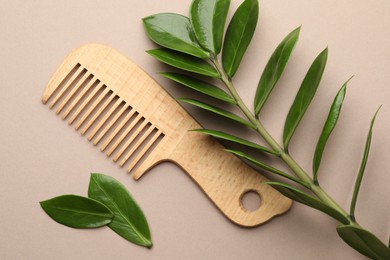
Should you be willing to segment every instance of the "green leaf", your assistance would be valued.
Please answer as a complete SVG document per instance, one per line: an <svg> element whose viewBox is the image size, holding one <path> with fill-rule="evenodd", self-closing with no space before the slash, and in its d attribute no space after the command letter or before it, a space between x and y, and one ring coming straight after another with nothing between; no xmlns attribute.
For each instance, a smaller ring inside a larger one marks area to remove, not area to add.
<svg viewBox="0 0 390 260"><path fill-rule="evenodd" d="M88 198L75 195L63 195L45 201L39 202L44 211L54 220L59 223L70 227L77 228L95 228L103 226L111 222L113 214L106 206L99 202L95 200Z"/></svg>
<svg viewBox="0 0 390 260"><path fill-rule="evenodd" d="M149 54L158 60L162 62L177 68L188 71L215 78L220 78L219 74L212 65L201 59L186 54L162 48L160 49L156 49L147 51L148 55Z"/></svg>
<svg viewBox="0 0 390 260"><path fill-rule="evenodd" d="M221 50L222 44L222 40L227 16L230 4L230 0L193 0L190 10L190 17L193 28L196 36L201 46L214 54L218 54Z"/></svg>
<svg viewBox="0 0 390 260"><path fill-rule="evenodd" d="M243 158L247 160L261 168L267 171L271 172L275 174L293 181L303 186L308 188L309 187L308 184L305 183L275 168L265 164L248 155L243 152L235 150L226 149L226 151Z"/></svg>
<svg viewBox="0 0 390 260"><path fill-rule="evenodd" d="M390 259L390 249L383 243L374 235L366 230L361 228L349 225L341 225L336 229L339 235L346 243L359 252L364 255L372 259L379 260L383 260Z"/></svg>
<svg viewBox="0 0 390 260"><path fill-rule="evenodd" d="M197 41L190 22L189 18L178 14L168 13L162 13L154 15L143 18L144 25L148 35L150 38L152 40L159 45L170 49L182 52L201 58L209 58L209 53L201 48Z"/></svg>
<svg viewBox="0 0 390 260"><path fill-rule="evenodd" d="M255 111L255 115L258 116L260 112L267 100L276 84L280 78L286 66L292 52L298 40L300 31L300 27L299 27L286 36L283 40L278 46L270 58L263 72L259 82L255 97L254 103Z"/></svg>
<svg viewBox="0 0 390 260"><path fill-rule="evenodd" d="M230 112L202 102L197 100L186 98L180 98L177 100L185 102L198 107L217 114L235 121L244 125L250 127L254 129L256 128L254 125L242 118L233 113Z"/></svg>
<svg viewBox="0 0 390 260"><path fill-rule="evenodd" d="M265 182L270 185L284 195L289 198L301 203L318 210L330 216L344 224L349 224L349 219L338 211L331 207L325 204L316 198L299 190L296 188L287 184L278 182Z"/></svg>
<svg viewBox="0 0 390 260"><path fill-rule="evenodd" d="M381 107L379 107L374 116L371 122L369 132L366 141L366 143L362 160L357 179L355 183L354 191L351 203L350 212L351 219L355 220L355 209L358 195L363 177L365 169L368 159L371 143L373 128L375 121L377 115Z"/></svg>
<svg viewBox="0 0 390 260"><path fill-rule="evenodd" d="M335 97L329 112L328 116L317 144L313 160L313 179L316 184L318 180L318 171L322 157L324 149L328 139L336 125L340 114L343 102L345 97L347 84L350 78L340 89Z"/></svg>
<svg viewBox="0 0 390 260"><path fill-rule="evenodd" d="M163 76L181 84L202 93L217 99L220 100L227 102L231 104L236 104L236 101L227 93L221 89L215 86L208 83L189 76L177 73L165 72L159 74L163 75Z"/></svg>
<svg viewBox="0 0 390 260"><path fill-rule="evenodd" d="M136 244L150 248L152 247L151 236L147 221L141 209L124 186L112 177L101 174L91 174L88 196L105 204L114 214L114 218L108 226L115 232L127 240Z"/></svg>
<svg viewBox="0 0 390 260"><path fill-rule="evenodd" d="M289 111L285 124L283 136L283 141L285 149L288 150L288 146L291 139L294 133L312 100L315 94L322 77L326 65L328 53L328 48L327 48L319 54L312 64L307 73L303 81L295 99Z"/></svg>
<svg viewBox="0 0 390 260"><path fill-rule="evenodd" d="M193 131L198 132L212 136L221 139L240 144L249 147L265 152L271 154L279 156L279 153L273 151L265 147L249 141L243 139L220 131L205 129L194 129L190 131Z"/></svg>
<svg viewBox="0 0 390 260"><path fill-rule="evenodd" d="M223 49L222 56L223 67L229 77L232 78L236 72L247 49L250 43L254 33L257 24L258 16L259 9L257 0L245 0L239 7L235 13L228 27L225 37Z"/></svg>

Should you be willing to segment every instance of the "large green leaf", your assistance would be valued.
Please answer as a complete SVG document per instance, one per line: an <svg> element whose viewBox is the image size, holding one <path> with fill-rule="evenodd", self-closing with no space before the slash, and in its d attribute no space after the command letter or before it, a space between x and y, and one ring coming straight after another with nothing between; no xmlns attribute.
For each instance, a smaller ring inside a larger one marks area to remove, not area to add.
<svg viewBox="0 0 390 260"><path fill-rule="evenodd" d="M370 149L373 130L373 128L375 121L377 115L381 107L379 107L371 121L369 132L367 137L363 156L361 164L359 170L357 178L355 183L353 196L352 198L350 210L350 215L353 220L355 219L355 209L358 195L363 177L368 159L368 157Z"/></svg>
<svg viewBox="0 0 390 260"><path fill-rule="evenodd" d="M210 54L199 45L197 41L190 22L189 18L178 14L168 13L162 13L154 15L143 18L144 25L150 39L156 43L164 47L182 52L201 58L209 58Z"/></svg>
<svg viewBox="0 0 390 260"><path fill-rule="evenodd" d="M328 139L336 125L339 117L346 92L346 87L349 79L340 89L335 97L329 112L328 116L317 144L313 160L313 171L314 181L317 182L318 177L318 171L322 157L324 149Z"/></svg>
<svg viewBox="0 0 390 260"><path fill-rule="evenodd" d="M207 104L197 100L186 98L180 98L179 101L182 101L198 107L217 114L235 121L244 125L252 128L256 128L255 126L246 120L240 117L233 113L223 109Z"/></svg>
<svg viewBox="0 0 390 260"><path fill-rule="evenodd" d="M45 201L39 202L44 211L55 221L64 225L75 228L95 228L103 226L111 222L111 221L114 216L112 212L104 205L98 201L88 198L75 195L63 195Z"/></svg>
<svg viewBox="0 0 390 260"><path fill-rule="evenodd" d="M260 79L256 93L254 103L256 117L258 115L266 102L274 87L278 81L282 74L286 66L292 52L298 40L300 31L300 27L299 27L287 35L283 40L278 46L270 58L264 70Z"/></svg>
<svg viewBox="0 0 390 260"><path fill-rule="evenodd" d="M341 225L336 229L339 235L346 243L359 252L368 257L375 260L386 260L390 259L390 248L388 247L374 235L366 230L362 229L362 228L349 225Z"/></svg>
<svg viewBox="0 0 390 260"><path fill-rule="evenodd" d="M153 49L146 52L155 58L160 61L167 64L180 69L215 78L220 78L219 74L212 65L205 61L201 59L185 54L167 49L162 48L160 49Z"/></svg>
<svg viewBox="0 0 390 260"><path fill-rule="evenodd" d="M150 230L146 219L141 209L124 186L112 177L101 174L92 174L90 180L88 196L105 204L114 214L114 218L110 224L108 225L111 229L124 238L136 244L150 248L152 246Z"/></svg>
<svg viewBox="0 0 390 260"><path fill-rule="evenodd" d="M168 72L160 73L163 76L181 84L202 93L217 99L227 102L231 104L236 104L236 101L227 93L218 87L215 86L208 83L192 77L185 75L177 73Z"/></svg>
<svg viewBox="0 0 390 260"><path fill-rule="evenodd" d="M308 188L309 186L305 183L273 167L263 163L250 156L245 153L241 151L226 149L226 151L243 158L254 164L259 167L267 171L271 172L275 174L293 181L303 186Z"/></svg>
<svg viewBox="0 0 390 260"><path fill-rule="evenodd" d="M239 7L235 13L228 27L225 37L222 55L223 68L231 79L234 76L248 47L254 34L257 23L259 9L257 0L245 0Z"/></svg>
<svg viewBox="0 0 390 260"><path fill-rule="evenodd" d="M318 210L323 212L344 224L349 224L349 219L333 208L325 204L316 198L308 194L307 194L296 188L287 184L278 182L265 182L270 185L284 195L289 198L301 203Z"/></svg>
<svg viewBox="0 0 390 260"><path fill-rule="evenodd" d="M328 48L327 48L319 54L314 61L308 71L303 81L295 99L288 113L284 128L283 139L284 146L286 150L288 150L288 146L291 139L294 133L312 100L315 94L322 77L326 65L328 53Z"/></svg>
<svg viewBox="0 0 390 260"><path fill-rule="evenodd" d="M221 131L212 130L206 129L195 129L190 131L193 131L200 132L214 137L232 142L239 144L256 149L267 153L279 156L279 154L270 149L252 142L243 139L226 133Z"/></svg>
<svg viewBox="0 0 390 260"><path fill-rule="evenodd" d="M224 31L226 19L228 12L230 4L230 0L193 0L190 10L190 16L194 31L197 38L202 47L208 50L214 54L218 54L221 50Z"/></svg>

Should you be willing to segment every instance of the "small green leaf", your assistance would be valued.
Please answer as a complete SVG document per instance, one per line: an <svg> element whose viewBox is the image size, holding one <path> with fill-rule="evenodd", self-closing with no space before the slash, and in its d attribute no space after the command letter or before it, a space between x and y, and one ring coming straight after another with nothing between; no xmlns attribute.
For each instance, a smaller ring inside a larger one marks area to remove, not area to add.
<svg viewBox="0 0 390 260"><path fill-rule="evenodd" d="M275 168L265 164L248 155L243 152L235 150L226 149L226 151L243 158L256 165L261 168L265 170L273 173L279 176L286 178L295 182L303 186L308 188L309 186L305 183Z"/></svg>
<svg viewBox="0 0 390 260"><path fill-rule="evenodd" d="M231 79L236 72L247 49L251 41L256 28L258 18L259 8L257 0L245 0L239 7L235 13L228 27L225 37L222 55L222 59L223 67L226 72Z"/></svg>
<svg viewBox="0 0 390 260"><path fill-rule="evenodd" d="M227 102L231 104L236 104L236 101L227 93L221 89L215 86L208 83L189 76L177 73L165 72L159 74L163 75L163 76L181 84L202 93L217 99Z"/></svg>
<svg viewBox="0 0 390 260"><path fill-rule="evenodd" d="M326 65L328 53L328 48L327 48L319 54L312 64L307 73L303 81L295 99L289 111L285 124L283 136L283 141L285 149L288 150L288 146L291 139L294 133L312 100L315 94L320 82Z"/></svg>
<svg viewBox="0 0 390 260"><path fill-rule="evenodd" d="M265 147L249 141L243 139L220 131L205 129L193 129L195 130L190 130L193 131L198 132L212 136L221 139L240 144L249 147L265 152L271 154L279 156L279 153L275 152L272 150Z"/></svg>
<svg viewBox="0 0 390 260"><path fill-rule="evenodd" d="M346 92L346 86L350 79L349 79L340 89L335 97L331 107L326 121L319 139L316 148L313 160L313 180L316 184L318 181L318 171L322 157L325 146L329 137L336 125L339 117Z"/></svg>
<svg viewBox="0 0 390 260"><path fill-rule="evenodd" d="M106 225L112 221L113 214L107 207L98 201L88 198L75 195L63 195L44 201L40 202L40 204L43 209L52 219L61 224L75 228L97 228Z"/></svg>
<svg viewBox="0 0 390 260"><path fill-rule="evenodd" d="M254 125L242 118L233 113L202 102L197 100L186 98L180 98L177 100L185 102L198 107L217 114L235 121L244 125L250 127L254 129L256 128Z"/></svg>
<svg viewBox="0 0 390 260"><path fill-rule="evenodd" d="M150 39L159 45L170 49L182 52L201 58L209 58L209 53L201 48L197 41L190 22L189 18L178 14L168 13L162 13L154 15L143 18L144 25Z"/></svg>
<svg viewBox="0 0 390 260"><path fill-rule="evenodd" d="M276 182L265 182L270 185L284 195L289 198L301 203L318 210L330 216L344 224L349 224L349 219L338 211L331 207L325 204L316 198L310 195L305 193L294 187L284 183Z"/></svg>
<svg viewBox="0 0 390 260"><path fill-rule="evenodd" d="M346 243L359 252L364 255L372 259L379 260L383 260L390 259L390 248L388 247L382 242L374 235L366 230L361 228L349 225L341 225L336 229L339 235Z"/></svg>
<svg viewBox="0 0 390 260"><path fill-rule="evenodd" d="M293 50L298 40L300 31L300 27L299 27L286 36L283 40L278 46L270 58L264 70L260 79L256 93L254 102L255 110L255 115L258 116L260 112L267 100L272 91L282 74L285 68Z"/></svg>
<svg viewBox="0 0 390 260"><path fill-rule="evenodd" d="M371 122L369 132L366 141L366 143L362 160L360 168L358 174L354 189L354 191L351 203L350 211L350 215L352 220L355 220L355 209L358 195L363 177L368 158L369 153L370 149L372 136L373 128L375 121L377 115L381 107L379 107L374 116Z"/></svg>
<svg viewBox="0 0 390 260"><path fill-rule="evenodd" d="M156 49L147 51L148 55L149 54L158 60L162 62L177 68L188 71L215 78L220 78L219 74L212 65L201 59L186 54L162 48L160 49Z"/></svg>
<svg viewBox="0 0 390 260"><path fill-rule="evenodd" d="M127 240L136 244L150 248L152 247L151 237L149 227L146 219L141 209L124 186L112 177L101 174L91 174L90 183L89 185L88 196L105 204L114 214L114 218L108 226L115 232Z"/></svg>
<svg viewBox="0 0 390 260"><path fill-rule="evenodd" d="M221 50L222 44L222 40L224 32L225 24L230 4L230 0L193 0L190 10L191 20L195 34L198 40L202 47L208 50L214 54L218 54Z"/></svg>

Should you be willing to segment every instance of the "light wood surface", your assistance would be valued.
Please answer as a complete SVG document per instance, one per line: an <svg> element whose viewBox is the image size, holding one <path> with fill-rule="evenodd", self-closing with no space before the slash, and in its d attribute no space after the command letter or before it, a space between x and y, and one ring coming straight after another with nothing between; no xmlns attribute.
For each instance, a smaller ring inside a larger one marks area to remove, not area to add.
<svg viewBox="0 0 390 260"><path fill-rule="evenodd" d="M202 128L170 95L139 67L115 50L106 46L95 44L88 44L72 52L65 60L53 76L44 92L42 100L59 114L71 124L96 145L101 145L101 150L129 172L133 173L136 180L161 161L171 161L176 163L194 180L226 217L238 225L250 227L259 225L287 211L291 206L292 202L268 185L262 184L266 179L236 157L224 151L223 146L208 136L188 130ZM242 204L242 196L249 191L254 191L261 196L261 206L253 211L245 209Z"/></svg>

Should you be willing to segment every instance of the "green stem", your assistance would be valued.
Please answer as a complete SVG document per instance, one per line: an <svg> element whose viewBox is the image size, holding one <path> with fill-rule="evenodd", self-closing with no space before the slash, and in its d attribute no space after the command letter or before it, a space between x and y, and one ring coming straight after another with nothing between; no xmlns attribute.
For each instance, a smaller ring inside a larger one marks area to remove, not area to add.
<svg viewBox="0 0 390 260"><path fill-rule="evenodd" d="M281 155L280 157L288 166L300 180L307 184L310 189L322 202L338 211L347 218L350 219L350 217L346 211L332 198L316 183L313 180L300 166L278 143L269 133L262 124L248 108L245 104L236 90L231 80L226 73L216 58L212 58L211 60L214 65L219 72L221 77L221 80L225 85L237 103L237 105L250 122L255 126L256 126L256 130L260 135L274 151Z"/></svg>

